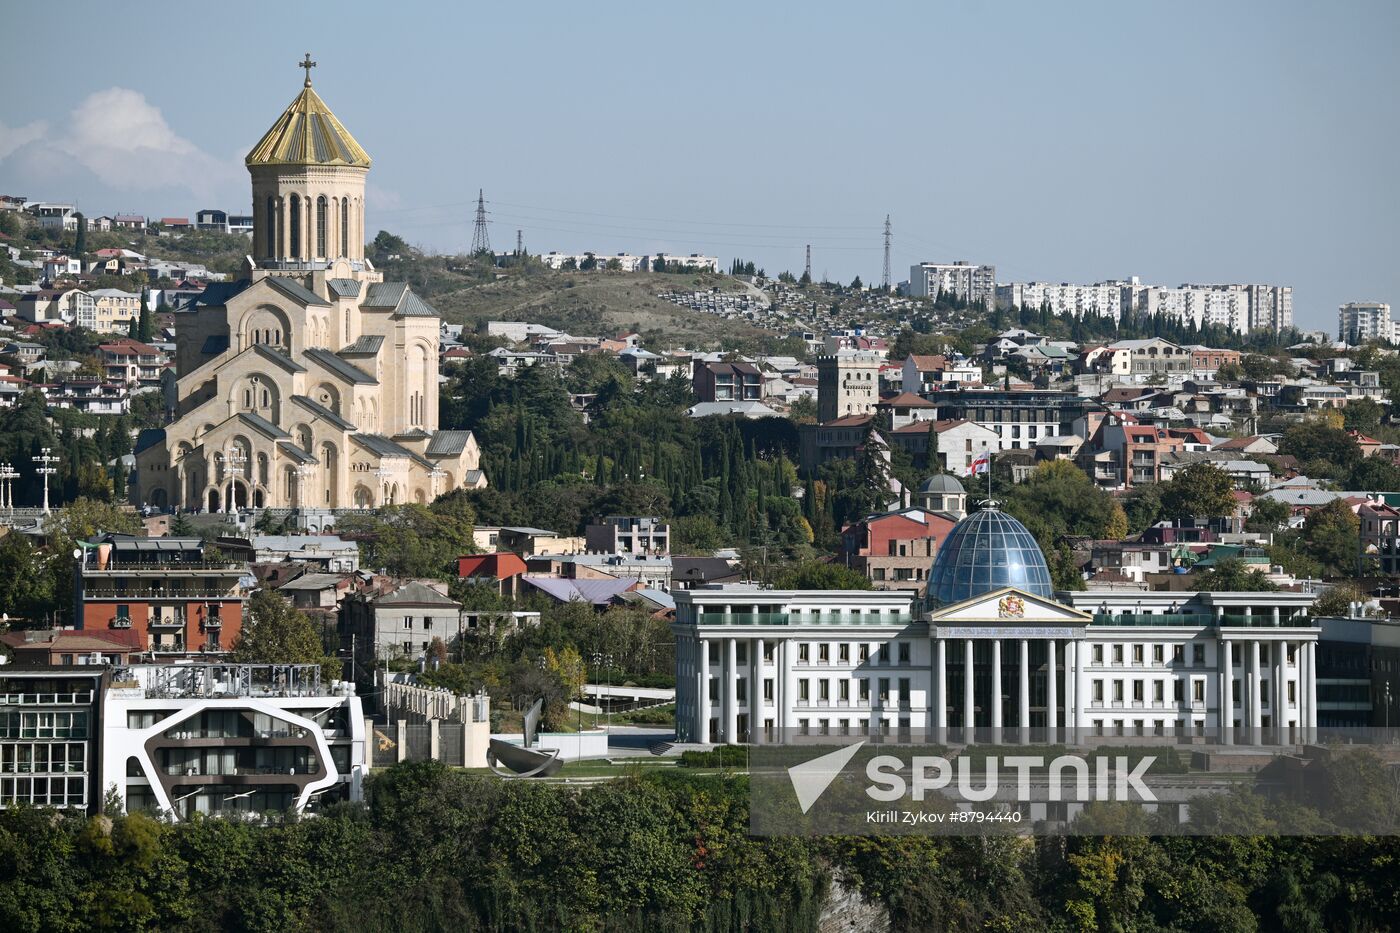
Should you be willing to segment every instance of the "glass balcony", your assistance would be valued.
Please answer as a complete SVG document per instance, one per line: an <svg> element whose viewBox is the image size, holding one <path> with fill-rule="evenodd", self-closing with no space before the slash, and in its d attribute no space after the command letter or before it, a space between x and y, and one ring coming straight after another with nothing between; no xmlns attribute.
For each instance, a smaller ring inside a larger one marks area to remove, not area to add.
<svg viewBox="0 0 1400 933"><path fill-rule="evenodd" d="M1286 627L1311 627L1313 623L1308 616L1288 617L1282 614L1276 626L1271 614L1250 615L1228 614L1219 616L1207 613L1175 613L1161 614L1139 613L1094 613L1092 625L1100 626L1187 627L1256 627L1263 628Z"/></svg>

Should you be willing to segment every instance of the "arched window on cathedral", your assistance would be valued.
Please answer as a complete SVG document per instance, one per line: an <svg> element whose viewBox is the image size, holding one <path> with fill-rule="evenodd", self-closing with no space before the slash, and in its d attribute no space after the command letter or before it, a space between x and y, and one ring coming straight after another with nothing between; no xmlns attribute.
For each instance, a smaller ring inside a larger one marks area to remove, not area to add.
<svg viewBox="0 0 1400 933"><path fill-rule="evenodd" d="M327 257L327 200L324 195L317 198L316 237L317 246L316 257Z"/></svg>
<svg viewBox="0 0 1400 933"><path fill-rule="evenodd" d="M292 258L300 258L301 223L300 198L293 194L290 198L289 223L289 245L288 256Z"/></svg>
<svg viewBox="0 0 1400 933"><path fill-rule="evenodd" d="M348 198L342 197L341 202L340 216L341 224L341 255L348 257L351 253L349 247Z"/></svg>
<svg viewBox="0 0 1400 933"><path fill-rule="evenodd" d="M277 219L276 198L269 196L266 201L265 234L264 255L271 257L277 255Z"/></svg>
<svg viewBox="0 0 1400 933"><path fill-rule="evenodd" d="M253 405L252 400L252 389L244 389L243 407L246 409L252 409Z"/></svg>

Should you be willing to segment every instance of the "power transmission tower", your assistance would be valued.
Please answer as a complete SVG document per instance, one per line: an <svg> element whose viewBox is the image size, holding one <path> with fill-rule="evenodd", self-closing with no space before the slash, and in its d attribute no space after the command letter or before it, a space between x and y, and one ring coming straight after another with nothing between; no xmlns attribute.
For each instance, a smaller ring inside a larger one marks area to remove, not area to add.
<svg viewBox="0 0 1400 933"><path fill-rule="evenodd" d="M805 261L804 274L809 282L811 279L811 249L809 243L806 247Z"/></svg>
<svg viewBox="0 0 1400 933"><path fill-rule="evenodd" d="M887 213L884 229L884 246L882 287L885 292L889 292L891 285L891 269L890 265L891 251L891 226L890 217Z"/></svg>
<svg viewBox="0 0 1400 933"><path fill-rule="evenodd" d="M471 250L473 255L490 252L489 236L487 225L487 214L484 204L484 194L480 188L475 220L475 225Z"/></svg>
<svg viewBox="0 0 1400 933"><path fill-rule="evenodd" d="M519 257L524 255L523 238L523 232L521 229L517 229L517 236L516 255Z"/></svg>

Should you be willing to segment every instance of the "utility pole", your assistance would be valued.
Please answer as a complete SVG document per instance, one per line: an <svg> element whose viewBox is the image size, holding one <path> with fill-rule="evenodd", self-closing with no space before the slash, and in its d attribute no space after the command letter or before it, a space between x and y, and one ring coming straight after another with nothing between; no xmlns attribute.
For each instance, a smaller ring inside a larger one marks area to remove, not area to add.
<svg viewBox="0 0 1400 933"><path fill-rule="evenodd" d="M43 513L50 514L49 493L49 477L57 472L56 465L61 459L58 455L52 454L52 448L43 446L41 455L32 457L33 462L39 464L35 472L43 477Z"/></svg>
<svg viewBox="0 0 1400 933"><path fill-rule="evenodd" d="M490 252L490 247L487 223L487 214L484 204L484 193L480 188L471 250L473 255Z"/></svg>
<svg viewBox="0 0 1400 933"><path fill-rule="evenodd" d="M887 214L884 227L883 243L884 249L882 287L885 292L889 293L891 286L891 226L890 215Z"/></svg>

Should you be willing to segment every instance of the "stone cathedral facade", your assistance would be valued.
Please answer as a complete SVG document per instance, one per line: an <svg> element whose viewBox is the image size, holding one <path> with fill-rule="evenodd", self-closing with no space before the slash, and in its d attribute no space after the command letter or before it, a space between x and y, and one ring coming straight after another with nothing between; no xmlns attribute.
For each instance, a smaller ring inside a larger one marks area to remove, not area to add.
<svg viewBox="0 0 1400 933"><path fill-rule="evenodd" d="M309 56L304 88L245 159L252 183L255 228L251 251L239 282L212 284L192 308L177 315L176 379L165 388L174 420L163 430L143 432L137 443L137 502L151 506L218 511L242 507L299 508L364 508L430 500L453 489L484 487L477 443L470 431L438 431L439 315L404 283L386 282L365 257L364 194L370 158L311 87Z"/></svg>

